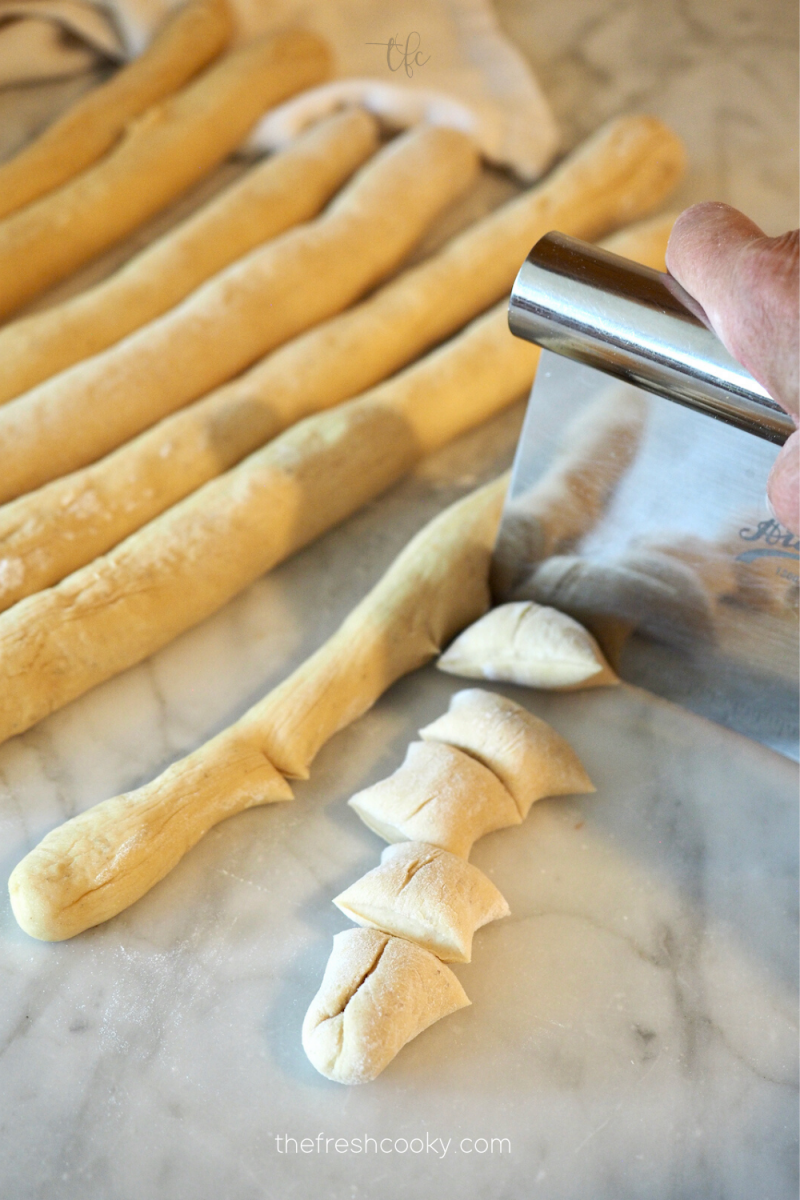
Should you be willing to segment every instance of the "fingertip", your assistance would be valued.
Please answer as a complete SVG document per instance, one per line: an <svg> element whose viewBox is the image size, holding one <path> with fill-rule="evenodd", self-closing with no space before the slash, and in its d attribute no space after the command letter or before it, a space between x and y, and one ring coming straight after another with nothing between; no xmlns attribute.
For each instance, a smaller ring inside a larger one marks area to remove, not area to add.
<svg viewBox="0 0 800 1200"><path fill-rule="evenodd" d="M758 226L743 214L728 204L716 201L705 201L692 206L681 213L674 225L667 248L666 259L668 270L687 286L697 272L698 265L702 271L710 255L728 254L737 252L744 244L764 235Z"/></svg>

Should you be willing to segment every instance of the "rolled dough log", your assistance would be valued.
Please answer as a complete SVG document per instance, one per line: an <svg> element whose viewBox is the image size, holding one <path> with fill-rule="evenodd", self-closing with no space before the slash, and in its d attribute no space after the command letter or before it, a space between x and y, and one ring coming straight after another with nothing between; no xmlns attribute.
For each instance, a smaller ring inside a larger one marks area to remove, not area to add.
<svg viewBox="0 0 800 1200"><path fill-rule="evenodd" d="M238 146L262 112L284 98L322 79L330 68L327 47L313 34L294 30L254 41L223 57L181 91L145 111L128 125L123 139L94 166L0 221L0 317L5 316L116 242L204 176Z"/></svg>
<svg viewBox="0 0 800 1200"><path fill-rule="evenodd" d="M424 126L395 140L364 167L318 220L259 247L206 282L177 307L100 354L73 367L0 408L0 438L6 461L0 480L0 498L8 499L93 460L174 410L251 364L260 354L342 308L395 268L432 220L474 179L478 159L471 139L455 130Z"/></svg>
<svg viewBox="0 0 800 1200"><path fill-rule="evenodd" d="M444 511L419 532L332 637L281 684L234 724L137 791L103 802L50 832L15 868L9 884L13 911L24 931L45 940L63 940L112 917L148 891L169 869L163 862L165 843L153 838L147 814L157 810L166 828L173 816L190 823L197 805L202 822L210 804L223 820L230 795L246 795L248 805L284 798L281 784L260 767L263 760L292 766L294 774L307 777L310 760L329 737L364 713L395 680L431 659L446 641L488 607L488 567L507 482L504 476Z"/></svg>
<svg viewBox="0 0 800 1200"><path fill-rule="evenodd" d="M457 856L430 844L418 842L408 842L387 846L382 855L380 865L357 881L334 899L334 904L355 923L412 941L446 962L470 962L473 932L484 925L509 914L508 904L489 878L481 871Z"/></svg>
<svg viewBox="0 0 800 1200"><path fill-rule="evenodd" d="M615 684L620 681L608 664L595 640L579 622L553 608L542 606L530 601L519 601L496 607L459 635L437 662L437 667L448 673L465 677L509 682L535 688L566 690Z"/></svg>
<svg viewBox="0 0 800 1200"><path fill-rule="evenodd" d="M123 794L68 821L70 854L63 854L64 835L46 838L14 871L8 882L15 918L26 933L45 941L59 940L97 924L132 904L169 872L215 823L255 805L293 799L290 786L252 743L227 736L222 756L214 738L191 756L193 761L170 766L154 787ZM51 904L54 894L69 898L59 913ZM175 795L174 780L176 771L180 773L181 798ZM106 827L113 832L113 844L105 833Z"/></svg>
<svg viewBox="0 0 800 1200"><path fill-rule="evenodd" d="M534 802L546 797L568 794L586 794L595 790L575 751L552 727L506 697L480 689L467 689L454 694L448 712L419 732L424 741L442 742L455 746L472 755L496 775L514 799L523 820Z"/></svg>
<svg viewBox="0 0 800 1200"><path fill-rule="evenodd" d="M66 182L102 156L123 133L131 119L179 88L224 49L232 33L232 16L225 0L190 0L171 12L149 46L136 60L118 70L107 82L91 90L11 160L0 166L0 218Z"/></svg>
<svg viewBox="0 0 800 1200"><path fill-rule="evenodd" d="M348 110L319 123L285 149L256 166L201 209L140 252L107 279L61 303L0 328L0 404L77 362L94 355L177 304L202 282L261 243L297 223L312 218L347 177L378 147L377 122L363 110Z"/></svg>
<svg viewBox="0 0 800 1200"><path fill-rule="evenodd" d="M457 238L474 271L462 280L460 261L447 248L427 262L406 272L365 301L289 342L237 379L163 421L97 463L51 483L0 508L0 610L52 584L87 563L288 426L315 411L333 406L386 376L455 328L479 303L481 295L470 281L482 281L493 263L470 252L470 242ZM647 251L651 265L660 253L662 264L672 218L639 223L620 232L613 240L620 253ZM558 207L555 184L552 203Z"/></svg>
<svg viewBox="0 0 800 1200"><path fill-rule="evenodd" d="M216 610L245 586L395 482L423 456L502 409L530 387L539 350L509 333L504 302L441 348L383 385L340 407L299 423L228 473L206 485L90 565L0 615L0 661L10 686L0 689L0 741L24 729L94 685L140 660Z"/></svg>
<svg viewBox="0 0 800 1200"><path fill-rule="evenodd" d="M319 991L313 1000L303 1022L302 1043L309 1060L321 1074L339 1083L352 1084L370 1082L383 1071L403 1046L435 1022L470 1003L457 977L432 954L407 941L370 929L353 929L337 934Z"/></svg>
<svg viewBox="0 0 800 1200"><path fill-rule="evenodd" d="M411 743L401 766L389 777L354 795L348 803L369 828L390 843L408 840L427 842L467 859L474 842L490 832L521 822L520 812L513 798L494 773L471 756L449 745L431 741Z"/></svg>

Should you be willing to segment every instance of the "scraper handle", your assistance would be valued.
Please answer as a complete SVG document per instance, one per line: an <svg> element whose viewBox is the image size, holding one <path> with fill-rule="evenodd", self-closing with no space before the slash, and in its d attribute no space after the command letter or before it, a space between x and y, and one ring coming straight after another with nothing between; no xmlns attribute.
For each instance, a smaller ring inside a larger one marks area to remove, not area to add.
<svg viewBox="0 0 800 1200"><path fill-rule="evenodd" d="M509 327L515 335L639 387L716 418L781 446L796 428L792 419L730 354L710 328L707 317L695 300L670 276L561 233L550 232L536 243L517 275L509 304Z"/></svg>

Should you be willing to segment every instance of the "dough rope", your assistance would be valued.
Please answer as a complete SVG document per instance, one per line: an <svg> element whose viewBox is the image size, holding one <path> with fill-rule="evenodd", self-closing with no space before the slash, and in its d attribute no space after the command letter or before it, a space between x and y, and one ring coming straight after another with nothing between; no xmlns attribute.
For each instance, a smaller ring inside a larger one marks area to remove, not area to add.
<svg viewBox="0 0 800 1200"><path fill-rule="evenodd" d="M266 351L344 307L397 266L432 221L472 180L477 169L477 155L471 139L455 130L425 126L399 137L360 170L321 217L256 249L209 280L175 308L118 343L0 407L0 438L7 464L0 479L0 498L8 499L92 461L176 409L244 369Z"/></svg>
<svg viewBox="0 0 800 1200"><path fill-rule="evenodd" d="M299 222L312 218L340 185L377 149L377 122L363 110L350 110L322 121L284 149L254 167L200 209L129 260L107 279L48 309L14 321L0 329L0 403L4 403L77 362L100 352L126 335L169 310L204 281L263 242Z"/></svg>
<svg viewBox="0 0 800 1200"><path fill-rule="evenodd" d="M190 0L169 14L147 49L134 61L120 68L108 81L92 89L18 154L0 167L0 219L60 185L99 159L123 133L131 119L179 88L226 47L232 32L232 16L225 0Z"/></svg>
<svg viewBox="0 0 800 1200"><path fill-rule="evenodd" d="M389 381L338 408L303 420L226 474L215 479L121 543L108 554L0 615L0 657L8 684L0 693L0 741L19 732L100 682L139 661L221 607L245 586L385 490L424 456L506 407L530 387L539 350L509 334L505 301L452 340Z"/></svg>
<svg viewBox="0 0 800 1200"><path fill-rule="evenodd" d="M281 347L243 375L169 417L98 462L0 507L0 610L58 581L86 564L287 427L318 410L332 407L376 383L454 329L475 302L476 290L452 278L457 260L448 246L431 260L407 271L353 308L326 321ZM673 218L660 218L624 229L613 239L620 252L649 250L651 261L662 261ZM487 262L475 258L471 279L482 280ZM449 278L453 288L442 290Z"/></svg>
<svg viewBox="0 0 800 1200"><path fill-rule="evenodd" d="M22 928L32 936L49 941L67 939L118 914L148 891L212 825L242 808L288 798L291 793L271 764L286 774L287 762L295 775L307 776L312 757L333 734L365 712L395 680L433 658L446 640L488 608L488 567L507 482L504 476L446 509L418 533L330 639L237 722L137 790L106 800L51 831L15 868L9 881L12 909Z"/></svg>
<svg viewBox="0 0 800 1200"><path fill-rule="evenodd" d="M0 221L0 318L7 315L115 243L202 178L238 146L264 110L324 77L329 67L327 47L314 35L297 31L257 40L224 56L183 89L137 116L126 128L124 137L99 161L80 174Z"/></svg>

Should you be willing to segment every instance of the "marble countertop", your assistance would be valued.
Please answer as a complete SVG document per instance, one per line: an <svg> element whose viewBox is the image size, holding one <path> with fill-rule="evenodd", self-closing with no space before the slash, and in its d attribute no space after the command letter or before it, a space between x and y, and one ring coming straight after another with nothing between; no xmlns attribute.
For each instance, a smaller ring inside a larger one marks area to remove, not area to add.
<svg viewBox="0 0 800 1200"><path fill-rule="evenodd" d="M460 682L428 668L398 683L371 712L324 747L294 803L253 810L216 827L163 882L124 915L65 944L40 945L18 930L5 899L0 906L0 1194L7 1200L250 1200L317 1196L341 1200L429 1196L619 1200L788 1200L797 1195L797 766L770 751L632 687L561 696L506 689L574 742L598 788L595 796L539 802L524 825L483 838L471 856L508 897L513 916L477 933L472 964L456 968L473 1005L425 1031L373 1084L347 1090L316 1075L299 1046L302 1017L323 973L332 934L348 925L329 899L376 862L382 845L344 805L349 794L394 770L419 726L443 711ZM243 593L214 618L0 749L0 838L3 878L47 829L91 804L139 784L231 721L321 643L427 518L510 463L524 410L519 406L425 462L413 476ZM737 204L774 233L796 221L794 6L775 0L744 0L733 9L709 1L500 0L500 20L531 58L572 142L616 110L654 110L686 137L694 165L677 203L713 196Z"/></svg>

